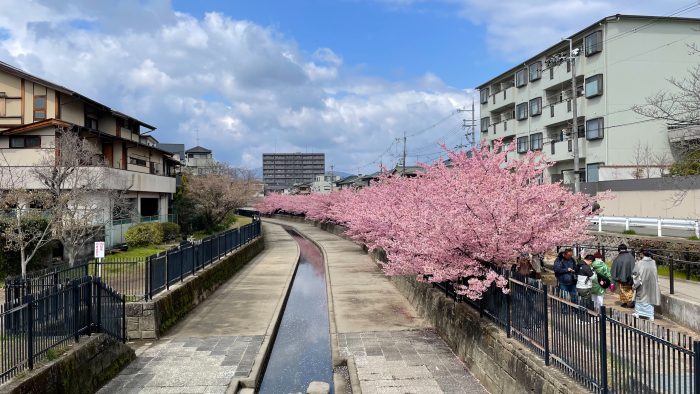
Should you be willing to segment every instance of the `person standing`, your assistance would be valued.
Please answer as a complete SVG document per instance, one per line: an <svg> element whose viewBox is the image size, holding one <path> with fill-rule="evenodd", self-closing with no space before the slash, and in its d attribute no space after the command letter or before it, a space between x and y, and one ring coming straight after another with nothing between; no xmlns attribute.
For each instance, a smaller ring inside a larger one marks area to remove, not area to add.
<svg viewBox="0 0 700 394"><path fill-rule="evenodd" d="M583 258L583 262L577 267L577 279L576 288L579 304L584 306L590 309L592 301L592 291L593 283L597 281L596 275L592 269L591 266L594 260L593 255L588 254Z"/></svg>
<svg viewBox="0 0 700 394"><path fill-rule="evenodd" d="M568 293L572 301L576 300L577 293L576 292L576 263L573 257L573 251L571 248L567 248L559 254L554 263L554 270L558 283L558 288L563 292Z"/></svg>
<svg viewBox="0 0 700 394"><path fill-rule="evenodd" d="M632 272L635 266L635 259L628 251L626 244L620 244L618 247L618 255L614 260L612 265L611 274L612 278L619 290L619 295L622 307L634 308L633 295L633 286Z"/></svg>
<svg viewBox="0 0 700 394"><path fill-rule="evenodd" d="M656 263L651 257L651 253L645 249L642 252L642 260L639 261L633 270L632 276L633 278L633 286L635 290L635 311L632 316L644 319L654 320L654 306L660 305L660 294L658 284L658 275Z"/></svg>
<svg viewBox="0 0 700 394"><path fill-rule="evenodd" d="M595 310L599 310L604 304L604 295L612 280L610 271L607 265L603 260L603 256L597 251L593 256L594 259L591 265L591 267L596 276L596 280L593 282L591 291L592 295L592 298Z"/></svg>

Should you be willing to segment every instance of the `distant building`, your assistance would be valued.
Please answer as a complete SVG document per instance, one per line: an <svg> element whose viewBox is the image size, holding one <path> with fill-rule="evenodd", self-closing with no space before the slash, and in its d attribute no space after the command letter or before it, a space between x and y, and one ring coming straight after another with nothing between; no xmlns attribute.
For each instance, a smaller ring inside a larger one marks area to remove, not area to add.
<svg viewBox="0 0 700 394"><path fill-rule="evenodd" d="M340 181L340 177L329 173L325 174L320 174L316 176L315 180L311 184L311 193L315 193L326 194L331 192L337 190L336 182Z"/></svg>
<svg viewBox="0 0 700 394"><path fill-rule="evenodd" d="M356 175L350 175L336 182L336 185L340 190L352 188L355 188L355 182L362 176Z"/></svg>
<svg viewBox="0 0 700 394"><path fill-rule="evenodd" d="M195 147L185 151L185 166L188 172L195 174L206 174L212 172L216 165L216 163L213 157L211 150L200 146Z"/></svg>
<svg viewBox="0 0 700 394"><path fill-rule="evenodd" d="M265 184L266 192L282 192L286 189L291 190L295 184L308 183L314 182L316 175L325 173L325 153L263 153L263 181Z"/></svg>
<svg viewBox="0 0 700 394"><path fill-rule="evenodd" d="M173 159L182 162L184 165L185 153L185 144L171 143L156 143L156 147L162 150L167 151L173 153Z"/></svg>

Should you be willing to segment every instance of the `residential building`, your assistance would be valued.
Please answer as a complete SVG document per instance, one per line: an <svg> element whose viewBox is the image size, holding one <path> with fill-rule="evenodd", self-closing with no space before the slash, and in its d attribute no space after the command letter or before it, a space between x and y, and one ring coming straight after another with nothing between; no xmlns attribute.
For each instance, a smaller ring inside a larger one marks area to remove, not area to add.
<svg viewBox="0 0 700 394"><path fill-rule="evenodd" d="M207 174L212 172L216 168L216 163L213 157L212 151L206 148L200 146L196 146L185 151L185 167L188 172L195 174Z"/></svg>
<svg viewBox="0 0 700 394"><path fill-rule="evenodd" d="M355 182L362 176L360 175L350 175L336 182L336 186L337 186L339 190L347 189L351 188L355 188Z"/></svg>
<svg viewBox="0 0 700 394"><path fill-rule="evenodd" d="M185 158L185 144L173 143L156 143L156 147L162 150L167 151L173 153L173 159L178 161L184 164Z"/></svg>
<svg viewBox="0 0 700 394"><path fill-rule="evenodd" d="M700 40L699 19L624 15L614 15L597 21L569 37L579 54L575 57L576 89L572 90L572 68L569 61L556 61L569 56L569 42L564 40L521 62L516 66L480 85L481 140L489 144L500 138L506 144L516 143L516 151L510 155L516 157L530 151L542 151L554 164L545 175L545 181L573 181L573 143L578 144L580 176L581 181L597 181L635 178L640 176L640 167L644 167L647 175L660 176L679 152L673 140L677 126L639 115L632 109L636 105L644 105L647 97L673 88L668 79L688 76L688 70L698 63L698 57L690 54L688 46ZM578 129L572 134L572 100L576 100Z"/></svg>
<svg viewBox="0 0 700 394"><path fill-rule="evenodd" d="M325 174L325 153L264 153L262 158L263 160L263 182L265 183L266 193L271 192L281 192L286 189L290 189L294 184L301 183L309 183L314 181L317 174Z"/></svg>
<svg viewBox="0 0 700 394"><path fill-rule="evenodd" d="M316 176L314 181L311 184L311 193L315 193L326 194L338 190L336 183L340 180L340 177L336 175L329 173L321 174Z"/></svg>
<svg viewBox="0 0 700 394"><path fill-rule="evenodd" d="M58 133L67 131L77 133L94 146L96 157L108 167L105 188L111 189L128 190L127 196L133 204L133 211L140 216L156 217L162 220L167 220L170 205L176 186L174 170L177 164L172 153L157 147L157 140L148 134L157 128L142 121L113 109L67 88L45 80L0 62L0 151L3 166L14 170L38 165L46 156L56 154L55 143ZM42 188L41 184L29 178L23 188ZM108 224L114 219L109 212L105 220Z"/></svg>

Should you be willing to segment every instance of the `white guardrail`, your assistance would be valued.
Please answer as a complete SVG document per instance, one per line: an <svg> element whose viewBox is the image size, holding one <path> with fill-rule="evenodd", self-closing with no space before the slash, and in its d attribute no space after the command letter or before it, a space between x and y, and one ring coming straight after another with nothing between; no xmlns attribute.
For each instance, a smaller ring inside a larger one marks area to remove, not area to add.
<svg viewBox="0 0 700 394"><path fill-rule="evenodd" d="M657 236L661 237L663 234L663 229L668 229L693 231L696 237L700 237L700 221L695 219L675 219L653 218L620 217L608 216L592 216L587 219L594 225L597 225L598 232L602 231L604 225L620 226L624 226L625 230L630 230L630 227L644 227L657 229Z"/></svg>

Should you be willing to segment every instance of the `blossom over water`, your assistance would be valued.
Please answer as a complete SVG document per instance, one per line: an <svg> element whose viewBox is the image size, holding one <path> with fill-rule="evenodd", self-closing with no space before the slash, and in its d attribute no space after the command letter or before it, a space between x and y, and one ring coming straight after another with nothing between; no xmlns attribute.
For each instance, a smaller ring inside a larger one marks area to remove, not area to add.
<svg viewBox="0 0 700 394"><path fill-rule="evenodd" d="M475 300L494 283L501 288L508 283L494 268L508 266L522 253L542 253L557 245L586 240L587 218L595 202L593 198L581 193L575 194L559 183L539 183L548 164L540 153L530 152L515 159L506 156L513 150L513 143L508 148L498 143L492 151L485 147L467 152L444 149L451 162L450 168L441 161L423 166L425 171L414 178L385 175L369 187L358 190L344 190L328 194L294 195L269 195L257 207L263 214L280 213L303 215L310 220L341 224L347 228L346 235L372 249L383 248L389 261L383 267L387 275L416 275L419 279L434 282L454 281L464 278L456 288L457 292Z"/></svg>

